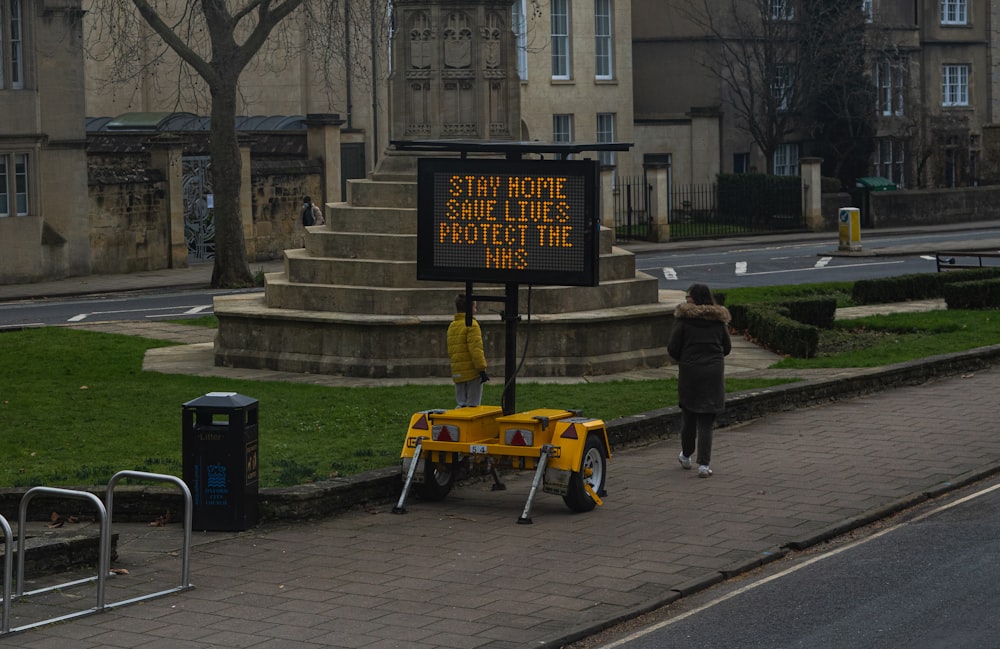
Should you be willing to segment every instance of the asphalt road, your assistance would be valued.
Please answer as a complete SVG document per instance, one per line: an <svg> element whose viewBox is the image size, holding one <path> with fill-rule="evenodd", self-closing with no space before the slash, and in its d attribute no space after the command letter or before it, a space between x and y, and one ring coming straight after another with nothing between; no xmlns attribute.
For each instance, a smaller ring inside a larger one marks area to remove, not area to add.
<svg viewBox="0 0 1000 649"><path fill-rule="evenodd" d="M214 314L213 297L219 295L262 291L258 288L238 291L192 290L161 292L134 292L70 298L53 298L0 303L0 328L35 326L47 326L86 322L125 320L168 320L194 318Z"/></svg>
<svg viewBox="0 0 1000 649"><path fill-rule="evenodd" d="M705 283L714 288L723 288L845 281L937 271L932 252L970 241L999 238L998 229L886 235L862 240L863 255L838 256L838 241L832 232L830 240L816 239L754 244L743 240L691 249L652 250L638 253L637 269L659 278L660 289L683 290L693 282Z"/></svg>
<svg viewBox="0 0 1000 649"><path fill-rule="evenodd" d="M737 239L672 245L667 249L654 248L637 252L637 269L659 278L660 289L685 290L692 282L703 282L714 288L779 285L835 281L856 281L860 279L936 271L935 259L926 252L976 240L998 240L1000 229L984 228L973 230L886 234L865 239L862 245L871 250L911 250L907 253L848 256L833 255L838 243L834 232L829 237L775 241ZM100 321L185 319L213 314L213 296L228 294L261 291L257 288L237 291L202 290L121 292L77 297L30 299L0 303L0 328L53 325Z"/></svg>
<svg viewBox="0 0 1000 649"><path fill-rule="evenodd" d="M996 479L945 497L944 502L926 505L847 537L845 542L831 544L768 567L657 613L661 620L636 628L634 624L573 645L574 649L714 649L871 648L898 647L991 649L1000 646L1000 532L1000 480Z"/></svg>

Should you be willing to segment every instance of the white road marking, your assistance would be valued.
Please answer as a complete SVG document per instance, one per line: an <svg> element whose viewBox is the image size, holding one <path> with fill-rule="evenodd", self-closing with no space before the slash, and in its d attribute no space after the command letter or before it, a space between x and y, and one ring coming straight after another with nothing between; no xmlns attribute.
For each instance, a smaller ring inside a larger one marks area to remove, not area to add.
<svg viewBox="0 0 1000 649"><path fill-rule="evenodd" d="M662 270L664 278L668 280L678 280L677 274L674 268L668 267L664 267Z"/></svg>
<svg viewBox="0 0 1000 649"><path fill-rule="evenodd" d="M185 306L175 306L155 308L132 309L108 311L102 311L78 314L68 319L67 322L80 322L92 316L98 316L114 314L141 313L147 313L157 311L170 311L171 313L158 316L154 315L148 315L143 317L168 317L171 315L180 315L196 313L201 313L203 310L212 308L212 305L189 305ZM176 311L181 308L180 312Z"/></svg>
<svg viewBox="0 0 1000 649"><path fill-rule="evenodd" d="M176 313L172 313L152 314L143 316L148 319L167 318L182 318L188 315L191 315L191 312L180 312ZM205 315L212 315L214 314L213 310L208 312L199 312Z"/></svg>
<svg viewBox="0 0 1000 649"><path fill-rule="evenodd" d="M826 266L832 259L832 257L823 257L819 260L818 260L814 267L817 268L822 268Z"/></svg>
<svg viewBox="0 0 1000 649"><path fill-rule="evenodd" d="M764 275L785 273L809 271L810 270L824 269L825 268L810 267L759 272L755 273L748 273L748 275ZM896 264L905 263L905 261L892 261L888 262L874 262L858 264L851 264L827 268L831 270L854 267Z"/></svg>
<svg viewBox="0 0 1000 649"><path fill-rule="evenodd" d="M747 269L748 263L744 261L735 263L735 275L742 275L747 274Z"/></svg>

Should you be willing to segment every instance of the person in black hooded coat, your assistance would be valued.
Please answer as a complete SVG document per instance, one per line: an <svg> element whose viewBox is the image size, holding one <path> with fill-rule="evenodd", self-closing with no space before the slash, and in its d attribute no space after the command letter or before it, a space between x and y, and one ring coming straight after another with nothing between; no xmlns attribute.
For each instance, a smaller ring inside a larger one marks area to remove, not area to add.
<svg viewBox="0 0 1000 649"><path fill-rule="evenodd" d="M681 452L678 459L683 469L690 469L692 456L697 448L698 477L712 476L710 468L713 430L716 415L723 411L725 406L724 357L731 352L731 341L728 330L731 315L724 306L717 305L709 287L703 284L693 284L687 291L686 302L677 306L674 315L674 324L668 342L668 352L678 363L678 402L682 411Z"/></svg>

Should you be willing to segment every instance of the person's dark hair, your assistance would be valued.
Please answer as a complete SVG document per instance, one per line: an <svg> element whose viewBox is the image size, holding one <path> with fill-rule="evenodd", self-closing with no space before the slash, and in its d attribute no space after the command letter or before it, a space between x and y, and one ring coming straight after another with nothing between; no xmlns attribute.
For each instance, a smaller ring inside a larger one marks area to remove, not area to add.
<svg viewBox="0 0 1000 649"><path fill-rule="evenodd" d="M466 311L466 298L464 293L456 294L455 303L456 313Z"/></svg>
<svg viewBox="0 0 1000 649"><path fill-rule="evenodd" d="M688 288L687 293L692 299L692 303L699 305L713 305L716 303L713 295L709 287L705 284L695 283Z"/></svg>
<svg viewBox="0 0 1000 649"><path fill-rule="evenodd" d="M305 196L303 199L303 203L311 204L312 202L311 197L309 196Z"/></svg>

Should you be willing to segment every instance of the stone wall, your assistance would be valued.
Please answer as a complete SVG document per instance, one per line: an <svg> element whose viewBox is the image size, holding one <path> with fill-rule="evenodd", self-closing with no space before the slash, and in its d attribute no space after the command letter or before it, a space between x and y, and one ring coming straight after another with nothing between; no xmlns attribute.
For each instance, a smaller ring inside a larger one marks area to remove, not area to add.
<svg viewBox="0 0 1000 649"><path fill-rule="evenodd" d="M124 153L116 155L103 153L89 156L88 216L90 225L89 241L91 274L130 273L171 267L171 230L167 180L159 170L151 168L147 153ZM301 200L306 194L320 202L322 166L319 162L306 160L254 161L251 172L252 219L253 229L247 240L251 263L281 258L284 250L303 247L305 232L300 220Z"/></svg>
<svg viewBox="0 0 1000 649"><path fill-rule="evenodd" d="M960 223L1000 219L1000 186L980 187L874 192L870 194L871 216L871 226L877 228L955 224Z"/></svg>
<svg viewBox="0 0 1000 649"><path fill-rule="evenodd" d="M167 268L170 257L170 229L165 202L165 182L161 174L154 170L132 167L123 169L100 168L92 178L88 188L90 232L91 272L95 274L127 273Z"/></svg>
<svg viewBox="0 0 1000 649"><path fill-rule="evenodd" d="M305 230L301 223L302 198L310 195L318 205L322 196L321 183L321 169L319 165L310 161L292 161L272 162L253 164L251 175L252 214L254 245L248 247L256 252L254 262L281 258L284 250L303 247Z"/></svg>
<svg viewBox="0 0 1000 649"><path fill-rule="evenodd" d="M870 196L871 220L866 222L863 207L849 193L829 193L822 196L822 208L824 229L833 231L838 229L838 210L843 207L857 207L862 210L862 226L874 228L899 228L966 223L1000 219L1000 186L872 192Z"/></svg>

